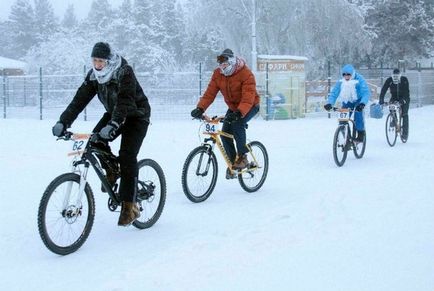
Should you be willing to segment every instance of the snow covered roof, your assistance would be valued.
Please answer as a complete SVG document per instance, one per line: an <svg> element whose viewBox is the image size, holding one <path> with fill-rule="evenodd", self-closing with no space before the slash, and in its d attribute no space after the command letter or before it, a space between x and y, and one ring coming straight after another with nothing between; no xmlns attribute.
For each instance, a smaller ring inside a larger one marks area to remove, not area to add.
<svg viewBox="0 0 434 291"><path fill-rule="evenodd" d="M301 60L306 61L309 59L306 57L301 56L283 55L258 55L259 60L260 59L277 60Z"/></svg>
<svg viewBox="0 0 434 291"><path fill-rule="evenodd" d="M25 70L27 67L27 63L20 61L8 58L2 57L0 55L0 70L5 69L20 69Z"/></svg>

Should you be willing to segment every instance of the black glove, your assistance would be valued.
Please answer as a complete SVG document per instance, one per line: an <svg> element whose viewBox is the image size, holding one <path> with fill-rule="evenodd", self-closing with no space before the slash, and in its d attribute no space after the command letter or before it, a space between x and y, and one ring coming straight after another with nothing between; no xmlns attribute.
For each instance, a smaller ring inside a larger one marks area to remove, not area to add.
<svg viewBox="0 0 434 291"><path fill-rule="evenodd" d="M365 106L365 104L363 103L361 103L357 105L355 109L355 110L359 112L363 111L363 110Z"/></svg>
<svg viewBox="0 0 434 291"><path fill-rule="evenodd" d="M401 105L404 105L408 102L404 99L403 99L400 101Z"/></svg>
<svg viewBox="0 0 434 291"><path fill-rule="evenodd" d="M198 107L194 109L191 112L191 116L196 119L197 119L201 118L204 112L205 111L201 108Z"/></svg>
<svg viewBox="0 0 434 291"><path fill-rule="evenodd" d="M326 111L330 111L332 109L332 105L330 104L326 104L325 103L324 108Z"/></svg>
<svg viewBox="0 0 434 291"><path fill-rule="evenodd" d="M102 139L109 140L113 139L115 136L116 132L119 128L119 124L118 123L114 121L110 121L105 127L100 130L99 135Z"/></svg>
<svg viewBox="0 0 434 291"><path fill-rule="evenodd" d="M229 112L225 117L225 121L229 123L235 122L239 120L240 118L241 120L241 113L240 111L236 111L234 112Z"/></svg>
<svg viewBox="0 0 434 291"><path fill-rule="evenodd" d="M52 128L52 132L54 136L61 137L65 135L66 127L63 123L64 122L58 121Z"/></svg>

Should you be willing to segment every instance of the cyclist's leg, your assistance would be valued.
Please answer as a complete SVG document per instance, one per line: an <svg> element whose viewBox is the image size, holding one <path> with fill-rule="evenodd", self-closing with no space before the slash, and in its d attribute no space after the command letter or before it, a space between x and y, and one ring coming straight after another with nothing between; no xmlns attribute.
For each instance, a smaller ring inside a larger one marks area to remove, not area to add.
<svg viewBox="0 0 434 291"><path fill-rule="evenodd" d="M233 132L237 147L237 151L239 156L243 155L248 152L248 148L246 146L246 125L248 121L249 121L258 113L259 109L259 105L256 105L242 118L237 122L234 123Z"/></svg>
<svg viewBox="0 0 434 291"><path fill-rule="evenodd" d="M146 135L149 123L140 119L132 118L127 118L121 129L121 141L119 153L119 160L121 171L121 176L120 189L119 191L122 201L126 201L133 202L135 198L134 196L135 192L135 180L138 174L137 159L138 154L143 141Z"/></svg>
<svg viewBox="0 0 434 291"><path fill-rule="evenodd" d="M236 143L238 155L239 158L234 165L235 168L242 169L248 166L248 162L247 155L248 149L246 145L246 124L252 117L256 115L259 110L259 106L255 106L242 118L236 122L233 123L233 132Z"/></svg>
<svg viewBox="0 0 434 291"><path fill-rule="evenodd" d="M407 137L408 133L409 121L408 113L409 107L409 99L407 99L406 101L405 99L405 104L403 104L401 103L402 116L403 120L402 129L402 135L405 137Z"/></svg>
<svg viewBox="0 0 434 291"><path fill-rule="evenodd" d="M149 123L143 120L135 118L127 118L120 131L121 137L121 143L119 153L119 160L121 171L121 179L119 191L122 204L121 213L117 225L126 226L130 224L140 216L140 211L135 202L138 173L137 157L144 138L146 135Z"/></svg>
<svg viewBox="0 0 434 291"><path fill-rule="evenodd" d="M236 154L234 143L232 139L227 137L221 136L222 143L227 155L231 162L233 164L235 160ZM224 122L222 127L222 131L227 133L229 134L233 134L233 125L226 122ZM227 114L232 111L228 110L226 114Z"/></svg>

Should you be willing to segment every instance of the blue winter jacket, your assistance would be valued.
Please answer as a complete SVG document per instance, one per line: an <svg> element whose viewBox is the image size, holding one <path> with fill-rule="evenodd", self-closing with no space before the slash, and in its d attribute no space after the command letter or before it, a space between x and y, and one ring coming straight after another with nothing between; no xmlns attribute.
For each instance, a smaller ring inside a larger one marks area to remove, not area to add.
<svg viewBox="0 0 434 291"><path fill-rule="evenodd" d="M354 103L358 104L361 103L367 104L371 95L368 85L366 81L363 76L357 73L352 65L346 64L342 69L342 74L347 73L351 74L351 79L358 81L357 85L355 86L357 94L358 99ZM328 98L328 103L334 105L338 98L341 91L341 87L343 79L339 79L333 89Z"/></svg>

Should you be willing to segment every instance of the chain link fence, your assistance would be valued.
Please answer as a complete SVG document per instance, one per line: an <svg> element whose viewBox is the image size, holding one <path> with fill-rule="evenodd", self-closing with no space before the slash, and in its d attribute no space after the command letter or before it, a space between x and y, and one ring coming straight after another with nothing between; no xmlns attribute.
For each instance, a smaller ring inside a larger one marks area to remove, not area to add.
<svg viewBox="0 0 434 291"><path fill-rule="evenodd" d="M84 74L64 75L44 75L42 68L38 75L6 76L1 77L2 86L0 96L0 106L3 118L57 119L72 99L76 91L84 79ZM211 76L212 72L202 70L200 65L197 71L193 72L165 73L136 73L138 80L149 99L152 110L152 120L161 119L185 119L190 118L190 112L196 105L199 98L204 92ZM411 107L434 104L434 69L420 69L414 70L407 70L402 74L408 77L410 83ZM300 110L305 112L307 117L323 111L322 107L332 86L336 83L330 76L328 80L312 81L306 81L306 85L302 88L305 92L305 103L299 105ZM368 81L372 92L372 99L377 99L383 83L391 74L392 69L357 69ZM78 118L82 120L97 120L104 114L104 109L96 96ZM220 115L225 113L227 109L222 96L218 96L207 112L211 115ZM266 89L268 85L258 82L258 91L261 95L261 112L273 112L264 108L272 103L267 101L270 97ZM272 118L264 117L268 120Z"/></svg>

